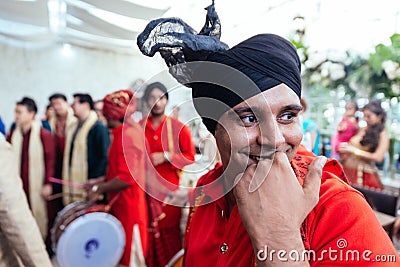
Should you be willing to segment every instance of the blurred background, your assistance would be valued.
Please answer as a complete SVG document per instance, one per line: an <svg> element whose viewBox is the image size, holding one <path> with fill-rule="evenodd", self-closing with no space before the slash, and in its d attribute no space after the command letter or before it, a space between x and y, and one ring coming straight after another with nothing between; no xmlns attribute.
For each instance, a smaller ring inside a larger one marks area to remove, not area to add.
<svg viewBox="0 0 400 267"><path fill-rule="evenodd" d="M140 85L150 80L162 80L174 88L168 108L169 113L177 103L189 103L182 105L179 116L182 121L189 121L193 131L197 134L200 123L190 104L190 89L178 85L168 75L163 61L158 54L152 60L142 55L136 45L136 37L150 20L161 17L180 17L195 29L201 30L207 13L204 9L211 1L195 0L37 0L0 0L0 115L8 128L14 119L15 102L25 96L30 96L38 102L39 115L43 116L50 94L61 91L72 100L72 93L83 92L91 94L95 100L112 91L123 88L130 88L140 94ZM266 32L279 34L291 40L297 48L302 61L303 95L307 100L309 108L304 117L315 119L321 134L320 144L321 153L330 156L330 139L344 113L346 102L354 98L361 107L371 98L380 99L387 114L387 129L390 134L389 158L381 169L384 183L398 187L400 183L400 103L400 5L398 0L363 1L295 0L258 0L240 1L216 0L215 5L222 24L222 41L232 46L252 35Z"/></svg>

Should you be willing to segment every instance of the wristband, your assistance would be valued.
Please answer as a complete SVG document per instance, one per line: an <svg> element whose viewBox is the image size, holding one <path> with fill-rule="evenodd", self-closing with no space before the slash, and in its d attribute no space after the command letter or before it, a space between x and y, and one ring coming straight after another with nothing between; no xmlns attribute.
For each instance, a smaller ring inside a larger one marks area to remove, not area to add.
<svg viewBox="0 0 400 267"><path fill-rule="evenodd" d="M355 154L353 155L360 156L361 156L362 151L361 150L356 148L353 152Z"/></svg>
<svg viewBox="0 0 400 267"><path fill-rule="evenodd" d="M171 162L171 156L169 152L164 152L164 158L169 162Z"/></svg>

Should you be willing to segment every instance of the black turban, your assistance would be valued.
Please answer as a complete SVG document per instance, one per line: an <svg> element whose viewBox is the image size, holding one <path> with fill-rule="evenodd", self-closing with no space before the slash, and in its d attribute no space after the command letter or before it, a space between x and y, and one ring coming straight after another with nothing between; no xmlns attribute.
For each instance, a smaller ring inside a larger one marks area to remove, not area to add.
<svg viewBox="0 0 400 267"><path fill-rule="evenodd" d="M278 85L284 83L294 91L300 99L301 93L300 62L296 50L290 42L277 35L269 34L261 34L250 38L242 42L229 50L210 54L205 63L198 64L193 68L193 81L200 81L187 84L192 88L192 95L195 107L209 131L214 134L217 121L224 112L249 98Z"/></svg>
<svg viewBox="0 0 400 267"><path fill-rule="evenodd" d="M141 51L145 54L151 56L155 53L148 53L156 48L160 52L170 69L170 73L181 83L192 88L192 95L195 108L209 131L214 134L218 120L224 112L249 98L278 85L284 83L296 93L300 99L301 94L300 61L295 48L290 42L279 36L272 34L260 34L246 40L228 50L226 45L218 41L220 34L220 23L213 5L208 8L206 24L198 35L190 28L190 31L184 29L187 25L181 21L174 20L175 25L171 26L171 19L162 19L149 23L145 30L138 38L138 44ZM187 33L190 39L186 38L181 32ZM179 34L174 31L179 28ZM162 42L162 46L156 46ZM207 38L211 41L206 42Z"/></svg>

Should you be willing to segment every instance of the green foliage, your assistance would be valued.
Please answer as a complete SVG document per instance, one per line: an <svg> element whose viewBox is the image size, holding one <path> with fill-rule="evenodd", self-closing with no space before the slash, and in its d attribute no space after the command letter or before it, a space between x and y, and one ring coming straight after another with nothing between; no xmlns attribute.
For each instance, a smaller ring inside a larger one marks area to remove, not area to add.
<svg viewBox="0 0 400 267"><path fill-rule="evenodd" d="M398 52L400 51L397 49L400 49L400 34L394 34L390 37L392 44L392 45L396 50ZM399 54L396 55L399 56Z"/></svg>
<svg viewBox="0 0 400 267"><path fill-rule="evenodd" d="M375 48L375 53L371 54L369 59L369 63L376 74L379 75L383 73L382 62L390 60L396 62L400 62L400 34L395 34L391 36L391 44L390 46L386 46L382 44L378 44Z"/></svg>
<svg viewBox="0 0 400 267"><path fill-rule="evenodd" d="M390 50L382 44L380 44L375 47L376 52L375 54L371 54L369 59L369 63L372 68L376 74L380 75L383 71L382 66L382 64L390 54Z"/></svg>
<svg viewBox="0 0 400 267"><path fill-rule="evenodd" d="M370 54L368 58L364 58L359 55L353 55L347 51L347 58L340 62L329 59L329 56L323 61L318 64L307 64L307 60L312 60L312 55L307 54L309 48L300 41L291 40L295 47L304 55L302 63L306 66L313 66L306 68L303 72L303 78L306 86L311 89L318 89L322 88L328 91L343 86L346 88L346 93L353 96L356 95L366 97L371 97L378 93L383 93L386 98L398 97L400 88L400 34L394 34L390 37L391 45L377 44L374 52ZM334 75L329 74L329 70L323 68L334 64L339 64L344 66L345 75L334 78Z"/></svg>

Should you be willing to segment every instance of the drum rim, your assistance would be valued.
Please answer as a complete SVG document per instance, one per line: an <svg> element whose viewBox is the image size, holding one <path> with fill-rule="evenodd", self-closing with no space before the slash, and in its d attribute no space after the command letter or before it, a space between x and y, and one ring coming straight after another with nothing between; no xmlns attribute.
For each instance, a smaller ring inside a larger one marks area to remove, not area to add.
<svg viewBox="0 0 400 267"><path fill-rule="evenodd" d="M183 258L184 254L184 250L183 248L179 250L169 261L166 265L165 267L173 267L177 262L178 261L182 258Z"/></svg>
<svg viewBox="0 0 400 267"><path fill-rule="evenodd" d="M59 224L65 214L71 210L81 205L88 205L88 203L87 202L79 201L75 201L77 202L73 202L65 206L63 209L58 212L53 224L52 229L51 227L50 232L51 244L53 252L56 253L56 249L58 241L57 240L56 233L57 235L57 225L58 227L60 226Z"/></svg>

